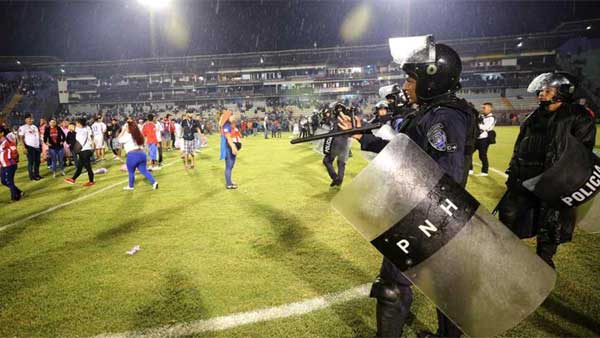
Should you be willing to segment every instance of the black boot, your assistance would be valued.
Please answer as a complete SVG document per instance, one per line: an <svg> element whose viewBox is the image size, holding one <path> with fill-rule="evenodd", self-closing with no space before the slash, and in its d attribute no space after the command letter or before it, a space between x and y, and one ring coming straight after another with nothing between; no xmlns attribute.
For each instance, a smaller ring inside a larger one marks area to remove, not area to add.
<svg viewBox="0 0 600 338"><path fill-rule="evenodd" d="M401 287L395 283L387 282L378 277L372 287L370 297L377 299L376 315L377 325L376 337L401 337L403 332L403 328L408 317L412 300L412 293L409 287Z"/></svg>

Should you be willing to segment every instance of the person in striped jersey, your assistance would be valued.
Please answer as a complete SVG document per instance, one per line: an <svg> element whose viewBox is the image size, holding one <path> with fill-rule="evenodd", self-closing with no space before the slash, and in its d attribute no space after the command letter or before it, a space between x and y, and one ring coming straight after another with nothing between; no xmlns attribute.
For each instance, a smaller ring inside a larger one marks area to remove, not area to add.
<svg viewBox="0 0 600 338"><path fill-rule="evenodd" d="M16 143L16 137L4 126L0 125L0 176L2 184L6 186L10 189L11 197L11 201L17 201L21 199L24 194L14 183L14 177L17 169L18 157L18 153Z"/></svg>

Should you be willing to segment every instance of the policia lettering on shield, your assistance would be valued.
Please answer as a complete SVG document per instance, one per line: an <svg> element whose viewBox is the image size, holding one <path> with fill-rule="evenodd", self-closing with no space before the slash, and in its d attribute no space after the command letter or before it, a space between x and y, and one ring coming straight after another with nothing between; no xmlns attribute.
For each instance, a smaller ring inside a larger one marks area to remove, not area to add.
<svg viewBox="0 0 600 338"><path fill-rule="evenodd" d="M455 50L444 44L433 44L432 36L428 36L428 44L432 45L430 51L415 51L408 47L409 54L400 56L395 55L392 38L390 44L395 62L401 63L403 70L408 77L402 89L408 99L407 106L416 105L418 110L406 115L399 131L407 135L439 165L451 179L464 188L466 184L471 154L476 137L477 112L468 102L455 96L455 92L460 89L461 60ZM384 257L379 275L373 284L370 296L377 299L377 337L400 337L410 310L412 299L411 283L391 261ZM360 142L362 150L379 153L390 142L371 134L356 134L352 137ZM438 310L438 330L436 335L442 337L459 337L463 332ZM344 130L351 129L350 117L344 115L339 117L339 127ZM422 227L412 223L412 227L427 232L436 225L424 223ZM399 241L398 246L405 252L412 250L408 241ZM457 208L448 200L447 209L439 212L452 213ZM405 38L401 47L407 49ZM356 123L359 128L361 122L357 118Z"/></svg>
<svg viewBox="0 0 600 338"><path fill-rule="evenodd" d="M535 78L529 86L528 91L537 94L540 106L529 115L522 124L515 145L513 155L508 170L507 191L496 209L499 214L499 219L520 238L537 237L537 254L554 269L553 259L559 244L571 241L577 219L575 207L590 200L598 191L600 185L598 167L598 160L592 151L595 143L596 129L593 116L581 105L574 103L574 96L578 80L571 74L559 71L542 74Z"/></svg>

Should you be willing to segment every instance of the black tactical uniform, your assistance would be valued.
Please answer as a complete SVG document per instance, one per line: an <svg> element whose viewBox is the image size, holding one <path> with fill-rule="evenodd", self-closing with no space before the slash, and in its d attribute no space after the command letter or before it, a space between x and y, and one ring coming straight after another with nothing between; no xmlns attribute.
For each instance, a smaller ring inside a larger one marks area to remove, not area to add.
<svg viewBox="0 0 600 338"><path fill-rule="evenodd" d="M498 206L499 219L521 238L537 237L537 254L554 269L554 263L552 258L556 252L558 245L571 240L575 224L575 208L553 208L523 187L522 182L537 176L551 167L556 163L566 145L566 138L569 133L591 151L594 147L596 130L594 119L588 111L582 106L572 103L572 93L563 93L556 99L562 103L558 110L551 112L546 109L547 103L542 102L539 108L529 115L521 126L508 171L507 192Z"/></svg>
<svg viewBox="0 0 600 338"><path fill-rule="evenodd" d="M468 163L465 159L472 154L472 148L475 142L476 134L477 112L469 103L454 96L454 92L460 88L459 78L462 67L460 59L456 52L449 47L441 44L436 44L436 72L432 72L430 64L404 64L403 69L408 75L417 79L417 93L421 109L406 116L400 130L407 135L439 164L442 169L464 188L468 175ZM397 267L384 257L379 275L373 285L370 296L377 299L377 337L400 337L412 303L412 295L411 284ZM438 337L458 337L463 333L447 318L438 310ZM380 152L389 142L366 133L360 140L362 151Z"/></svg>

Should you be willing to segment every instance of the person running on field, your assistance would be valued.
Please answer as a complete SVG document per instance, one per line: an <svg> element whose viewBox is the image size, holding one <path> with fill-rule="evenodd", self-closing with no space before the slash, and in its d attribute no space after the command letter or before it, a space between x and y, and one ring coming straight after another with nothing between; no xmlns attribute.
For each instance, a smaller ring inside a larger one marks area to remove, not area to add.
<svg viewBox="0 0 600 338"><path fill-rule="evenodd" d="M125 190L134 190L135 176L135 170L138 169L140 173L145 176L152 185L153 190L158 189L158 183L152 175L147 169L147 158L144 149L144 138L137 125L131 118L127 122L118 138L118 141L123 144L123 148L127 154L126 162L129 178L129 185L123 188Z"/></svg>

